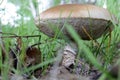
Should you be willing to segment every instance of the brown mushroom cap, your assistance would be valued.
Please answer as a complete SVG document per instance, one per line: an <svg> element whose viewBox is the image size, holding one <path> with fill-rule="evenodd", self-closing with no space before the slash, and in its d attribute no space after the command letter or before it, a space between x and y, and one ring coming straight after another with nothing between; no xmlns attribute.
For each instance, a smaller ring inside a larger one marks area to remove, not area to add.
<svg viewBox="0 0 120 80"><path fill-rule="evenodd" d="M104 32L108 32L109 30L113 28L113 26L112 22L115 22L116 24L116 20L114 16L109 13L109 11L103 8L96 6L92 5L72 4L64 4L66 5L61 5L54 7L48 9L40 14L40 16L35 19L35 23L40 30L41 31L47 35L53 37L55 34L55 32L57 29L60 30L63 28L64 28L62 31L64 35L69 36L70 38L70 34L67 31L63 26L67 23L73 26L76 31L80 36L83 39L88 40L92 38L92 39L96 39L100 37ZM53 30L54 29L56 30Z"/></svg>

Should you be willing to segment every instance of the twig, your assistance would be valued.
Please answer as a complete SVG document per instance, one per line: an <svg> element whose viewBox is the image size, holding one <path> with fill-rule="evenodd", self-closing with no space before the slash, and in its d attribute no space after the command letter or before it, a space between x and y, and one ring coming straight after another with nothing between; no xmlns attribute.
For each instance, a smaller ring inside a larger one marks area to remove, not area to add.
<svg viewBox="0 0 120 80"><path fill-rule="evenodd" d="M0 32L0 34L4 34L11 35L17 36L17 35L12 33L8 33Z"/></svg>
<svg viewBox="0 0 120 80"><path fill-rule="evenodd" d="M43 43L40 42L36 43L30 46L31 47L33 47L37 45L41 44Z"/></svg>
<svg viewBox="0 0 120 80"><path fill-rule="evenodd" d="M35 37L40 37L42 35L30 35L24 36L20 36L14 35L16 36L1 36L1 38L13 38L20 37L24 38Z"/></svg>

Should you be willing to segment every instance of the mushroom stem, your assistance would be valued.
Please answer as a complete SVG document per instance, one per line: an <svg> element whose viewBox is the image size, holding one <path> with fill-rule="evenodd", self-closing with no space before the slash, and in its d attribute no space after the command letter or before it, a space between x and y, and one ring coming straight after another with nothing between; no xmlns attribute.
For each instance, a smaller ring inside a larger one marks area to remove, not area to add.
<svg viewBox="0 0 120 80"><path fill-rule="evenodd" d="M76 51L76 45L72 43L73 44L68 44L64 47L62 59L62 66L64 66L69 69L70 67L75 65L75 61L76 55L77 54Z"/></svg>

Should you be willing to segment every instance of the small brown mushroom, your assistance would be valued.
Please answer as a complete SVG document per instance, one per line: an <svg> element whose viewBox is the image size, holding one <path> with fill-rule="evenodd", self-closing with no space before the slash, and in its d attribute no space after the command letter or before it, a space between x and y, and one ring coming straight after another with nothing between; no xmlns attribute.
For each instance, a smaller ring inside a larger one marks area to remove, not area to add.
<svg viewBox="0 0 120 80"><path fill-rule="evenodd" d="M44 11L35 19L35 23L40 30L42 32L51 37L54 37L56 33L57 32L59 32L56 30L62 31L62 33L70 38L71 38L70 34L67 31L64 26L67 23L73 26L76 31L80 36L81 38L85 40L96 39L100 37L103 33L107 33L108 31L113 29L113 25L112 23L113 21L116 25L117 22L114 16L110 13L109 12L109 11L103 8L97 6L84 4L65 4L63 5L59 5L55 7L50 8L45 11Z"/></svg>

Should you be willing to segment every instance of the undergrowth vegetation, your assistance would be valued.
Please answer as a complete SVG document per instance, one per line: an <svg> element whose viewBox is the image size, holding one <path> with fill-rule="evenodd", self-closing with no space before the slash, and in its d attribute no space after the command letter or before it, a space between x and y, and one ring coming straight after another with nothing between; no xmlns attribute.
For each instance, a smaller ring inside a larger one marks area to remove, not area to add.
<svg viewBox="0 0 120 80"><path fill-rule="evenodd" d="M31 75L31 73L35 70L39 68L42 68L41 73L43 75L46 73L50 66L52 66L55 61L57 60L56 55L57 55L57 51L67 43L67 41L63 39L51 38L45 35L37 29L34 23L34 20L31 16L31 20L28 20L30 21L26 23L25 24L23 19L19 20L19 26L15 27L8 24L8 25L0 25L2 28L2 33L0 33L2 42L1 40L0 43L1 43L0 56L0 66L1 70L2 80L9 80L9 76L8 75L10 71L12 71L16 74L19 75L23 75L27 73L27 76ZM77 44L78 46L78 53L77 57L78 59L82 57L83 58L91 65L92 65L98 68L103 74L103 75L100 80L104 80L102 79L107 76L108 68L111 65L116 64L117 60L118 62L120 58L119 56L120 50L120 24L116 25L113 21L114 27L113 31L107 34L102 36L98 39L97 40L85 41L81 40L77 33L72 28L69 24L67 24L65 25L67 29L70 33ZM25 63L26 56L26 52L29 47L32 47L30 46L35 47L40 50L40 54L41 56L39 60L39 64L35 65L28 67L30 65L25 66L26 62ZM120 20L120 1L118 0L107 0L107 7L109 11L115 15L118 20ZM13 60L11 60L11 55L13 55L17 56L18 63L15 65L13 65ZM96 5L103 6L104 0L100 0ZM16 65L16 69L14 68ZM4 59L3 57L4 54Z"/></svg>

